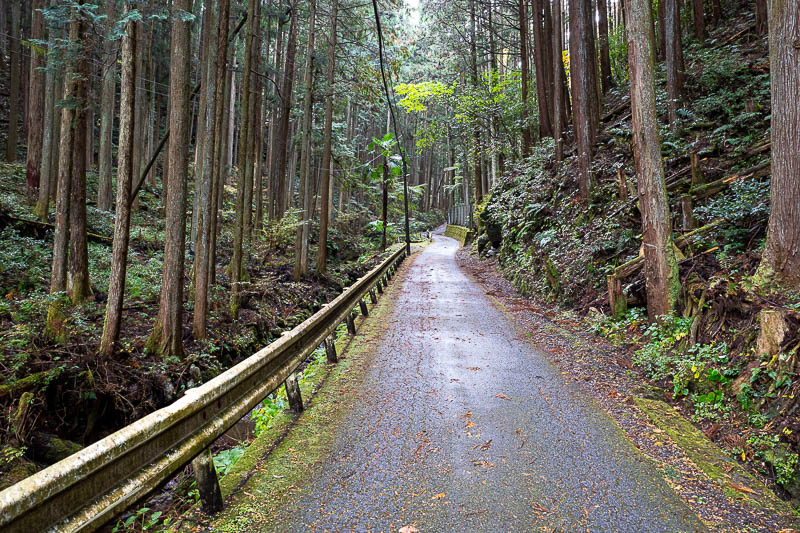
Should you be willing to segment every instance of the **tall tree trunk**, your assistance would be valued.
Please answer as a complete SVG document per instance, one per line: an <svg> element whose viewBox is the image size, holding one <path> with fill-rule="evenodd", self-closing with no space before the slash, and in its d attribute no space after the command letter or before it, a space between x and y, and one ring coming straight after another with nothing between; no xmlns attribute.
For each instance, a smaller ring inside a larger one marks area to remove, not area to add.
<svg viewBox="0 0 800 533"><path fill-rule="evenodd" d="M104 58L101 103L101 122L99 156L99 166L97 204L98 208L105 211L110 211L112 207L113 186L112 177L113 168L112 157L112 141L115 110L116 88L116 70L117 56L116 43L111 40L111 35L115 22L115 1L108 1L106 5L106 32L108 36L106 41L107 45L104 51Z"/></svg>
<svg viewBox="0 0 800 533"><path fill-rule="evenodd" d="M40 186L40 182L42 159L42 149L43 139L41 126L44 120L45 88L45 72L42 70L46 62L46 55L37 44L37 46L31 46L31 63L29 96L27 154L26 177L29 198L33 198ZM43 41L45 36L44 25L44 17L41 10L44 6L44 0L31 0L31 39Z"/></svg>
<svg viewBox="0 0 800 533"><path fill-rule="evenodd" d="M527 0L519 0L518 5L518 18L520 26L520 37L519 41L521 58L521 90L522 110L521 114L522 130L522 157L527 158L530 154L531 150L532 138L529 123L528 99L529 95L529 81L530 77L529 70L528 20L527 13Z"/></svg>
<svg viewBox="0 0 800 533"><path fill-rule="evenodd" d="M260 62L259 41L261 30L260 20L261 0L256 0L254 15L257 22L250 45L252 54L250 71L249 90L249 119L247 135L244 139L247 144L247 157L245 191L244 230L245 243L248 249L251 241L252 231L254 184L256 177L256 162L260 155L256 149L256 132L260 130L260 123L258 119L258 111L261 97L260 84L255 74L259 69Z"/></svg>
<svg viewBox="0 0 800 533"><path fill-rule="evenodd" d="M48 68L45 74L45 92L44 113L42 131L42 147L40 183L37 202L34 211L35 216L41 220L48 220L51 192L56 189L57 175L57 167L52 164L52 160L57 160L58 148L56 144L55 125L60 119L55 107L58 82L53 68ZM49 7L54 7L57 0L50 0ZM51 37L55 37L54 32L51 32Z"/></svg>
<svg viewBox="0 0 800 533"><path fill-rule="evenodd" d="M763 35L767 33L768 25L767 0L756 0L755 4L756 24L756 31L759 35Z"/></svg>
<svg viewBox="0 0 800 533"><path fill-rule="evenodd" d="M388 198L389 180L388 161L386 157L384 157L383 164L382 187L382 206L381 215L382 227L381 250L385 252L387 245L387 236L388 214Z"/></svg>
<svg viewBox="0 0 800 533"><path fill-rule="evenodd" d="M328 60L327 83L324 135L324 142L322 158L322 197L321 201L322 209L320 220L320 230L317 263L317 272L324 275L327 270L327 249L328 227L330 222L332 199L332 140L333 108L335 84L335 65L337 41L338 0L332 0L330 16L330 32L328 42Z"/></svg>
<svg viewBox="0 0 800 533"><path fill-rule="evenodd" d="M193 334L196 339L203 339L207 336L206 323L208 307L209 270L215 266L210 254L213 211L216 211L215 184L215 157L219 148L216 135L219 130L216 120L221 119L221 109L218 105L218 98L222 101L222 94L217 85L218 80L224 84L224 71L220 73L220 64L226 65L226 53L220 53L221 39L227 40L229 9L229 0L205 0L206 11L213 18L213 14L218 13L219 20L209 26L210 30L206 43L208 64L206 68L206 78L203 83L206 94L207 109L201 111L202 128L206 131L204 141L202 158L203 175L196 177L201 181L197 221L198 225L196 251L194 265L194 287L195 291L193 323Z"/></svg>
<svg viewBox="0 0 800 533"><path fill-rule="evenodd" d="M537 88L539 116L539 133L540 137L553 137L553 130L549 104L550 100L548 92L548 74L553 70L545 67L547 63L546 58L551 55L546 52L550 49L545 43L545 38L543 34L543 0L532 0L533 35L534 47L534 61L536 73L536 86Z"/></svg>
<svg viewBox="0 0 800 533"><path fill-rule="evenodd" d="M655 22L651 23L651 37L653 41L653 48L656 49L656 57L662 62L665 58L666 49L665 12L666 0L657 0L658 27L658 42L655 41ZM656 0L651 0L651 2L656 1Z"/></svg>
<svg viewBox="0 0 800 533"><path fill-rule="evenodd" d="M602 88L604 93L608 91L614 84L611 68L609 46L609 38L608 19L607 0L597 0L598 26L598 33Z"/></svg>
<svg viewBox="0 0 800 533"><path fill-rule="evenodd" d="M712 6L712 21L715 26L720 22L722 8L721 7L721 0L711 0Z"/></svg>
<svg viewBox="0 0 800 533"><path fill-rule="evenodd" d="M236 319L238 315L243 272L244 252L243 246L247 230L245 212L251 209L251 205L246 205L248 180L252 180L252 171L250 154L248 149L249 145L247 141L252 120L249 112L250 108L253 55L253 43L257 21L256 12L256 0L248 0L248 16L245 44L245 58L242 77L242 111L238 158L238 173L236 215L234 231L233 256L231 264L231 296L230 300L232 316Z"/></svg>
<svg viewBox="0 0 800 533"><path fill-rule="evenodd" d="M308 273L307 257L308 253L308 240L313 212L312 201L312 161L313 143L312 139L313 127L313 103L314 67L316 12L316 0L309 0L308 42L306 55L304 109L303 115L301 161L300 169L302 209L302 223L298 226L295 250L295 262L293 274L295 280L299 280Z"/></svg>
<svg viewBox="0 0 800 533"><path fill-rule="evenodd" d="M598 106L596 100L596 59L592 18L591 0L570 0L569 18L570 34L570 56L573 108L573 116L578 158L578 178L581 200L587 203L590 199L593 179L591 172L592 151L599 118Z"/></svg>
<svg viewBox="0 0 800 533"><path fill-rule="evenodd" d="M649 0L626 0L631 93L632 117L635 162L638 180L638 193L641 210L648 314L651 320L673 313L680 291L680 283L672 236L671 222L660 149L659 126L656 112L654 80L651 41L646 37L652 16L649 7Z"/></svg>
<svg viewBox="0 0 800 533"><path fill-rule="evenodd" d="M144 149L144 127L145 123L144 112L145 86L141 75L136 81L136 96L134 128L134 145L133 170L134 176L140 176L143 169ZM137 63L136 68L136 72L143 73L145 52L145 43L146 39L144 38L145 22L140 20L136 25L136 36L137 48L136 59ZM132 201L132 210L138 211L139 200L137 194ZM136 183L132 183L132 187L136 187Z"/></svg>
<svg viewBox="0 0 800 533"><path fill-rule="evenodd" d="M800 103L797 97L800 91L800 4L791 0L770 0L769 23L769 39L771 74L772 123L771 134L772 158L771 207L766 244L756 278L761 282L773 281L796 290L800 287L800 178Z"/></svg>
<svg viewBox="0 0 800 533"><path fill-rule="evenodd" d="M73 149L74 140L73 121L75 115L75 107L66 106L61 109L58 154L55 225L50 284L50 295L54 296L60 293L66 293L67 283L69 236L70 191L71 187ZM63 340L66 334L64 328L63 297L51 298L48 308L46 327L49 338ZM65 100L72 100L76 81L72 74L74 68L72 61L68 61L65 76ZM77 41L79 34L79 23L74 19L69 25L69 40Z"/></svg>
<svg viewBox="0 0 800 533"><path fill-rule="evenodd" d="M297 38L297 24L296 1L291 11L291 17L283 75L283 84L281 92L281 114L277 138L278 142L276 157L277 165L275 165L273 181L278 187L276 220L280 220L285 213L288 205L287 199L288 179L294 179L287 176L288 156L288 144L290 137L290 124L295 66Z"/></svg>
<svg viewBox="0 0 800 533"><path fill-rule="evenodd" d="M6 162L13 162L17 160L18 131L22 86L21 74L22 64L21 33L21 17L22 1L11 1L11 34L9 38L10 67L9 74L8 127L6 154Z"/></svg>
<svg viewBox="0 0 800 533"><path fill-rule="evenodd" d="M680 14L678 0L663 0L665 13L665 34L666 38L665 45L667 87L668 99L668 120L673 131L677 131L678 125L677 111L680 106L682 87L682 47L680 23Z"/></svg>
<svg viewBox="0 0 800 533"><path fill-rule="evenodd" d="M184 275L186 196L186 185L188 170L190 69L191 43L191 22L177 12L191 13L191 0L173 0L173 10L170 61L170 81L169 85L171 105L170 118L170 136L168 144L168 153L170 174L165 192L166 200L166 224L164 254L164 270L160 295L159 312L147 345L148 351L163 355L181 357L184 353L182 338L182 324Z"/></svg>
<svg viewBox="0 0 800 533"><path fill-rule="evenodd" d="M693 22L695 37L702 42L705 38L705 25L704 4L704 0L693 0Z"/></svg>
<svg viewBox="0 0 800 533"><path fill-rule="evenodd" d="M209 285L216 284L216 252L218 231L220 226L219 216L222 206L224 187L230 167L223 164L223 159L229 148L229 133L230 121L228 115L232 86L233 77L228 74L228 65L234 63L233 54L234 46L230 45L228 35L230 28L230 0L220 0L225 2L228 15L227 34L219 37L219 56L227 58L225 63L217 65L217 100L215 144L214 183L214 199L212 203L215 207L212 211L208 265L209 271Z"/></svg>
<svg viewBox="0 0 800 533"><path fill-rule="evenodd" d="M86 149L89 107L88 94L88 77L89 67L86 46L82 46L76 69L76 78L72 98L77 107L73 121L73 146L69 224L70 238L69 266L70 272L70 291L73 304L83 303L91 293L88 265L86 194L86 176L87 170ZM83 45L86 39L86 23L80 17L77 22L78 28L79 42Z"/></svg>
<svg viewBox="0 0 800 533"><path fill-rule="evenodd" d="M208 49L211 35L216 33L213 23L214 17L213 11L207 3L204 9L201 29L198 41L200 62L199 77L197 83L200 87L195 126L193 183L194 190L192 208L191 226L189 240L190 249L195 251L195 263L196 261L196 245L198 238L198 214L201 209L199 202L202 195L201 189L204 175L205 152L204 147L206 139L209 111L207 96L208 92L206 87L210 65ZM244 109L242 115L246 115Z"/></svg>
<svg viewBox="0 0 800 533"><path fill-rule="evenodd" d="M133 179L133 139L135 108L136 53L137 52L135 22L128 22L122 42L120 111L120 125L118 155L118 167L114 235L112 250L111 272L103 331L99 351L102 356L108 357L112 355L120 334L126 279L127 261L130 232L130 209L131 183Z"/></svg>
<svg viewBox="0 0 800 533"><path fill-rule="evenodd" d="M480 124L475 124L473 128L473 156L475 171L475 206L482 202L484 194L481 169L481 155L482 147L481 143ZM471 75L473 90L478 91L477 41L476 22L476 0L470 0L470 44L471 66Z"/></svg>
<svg viewBox="0 0 800 533"><path fill-rule="evenodd" d="M565 125L562 120L562 115L564 107L563 95L565 90L564 77L563 50L563 45L561 28L562 24L562 5L561 0L554 0L552 14L554 31L552 32L553 46L552 64L554 75L553 108L555 148L555 155L556 161L560 162L563 158L563 134L565 129Z"/></svg>
<svg viewBox="0 0 800 533"><path fill-rule="evenodd" d="M270 119L270 140L268 176L269 182L270 210L269 215L271 220L277 220L280 200L281 182L284 178L279 178L276 171L278 164L278 149L279 143L278 132L281 116L281 105L273 102L271 106ZM277 24L278 28L275 39L274 69L276 73L273 88L273 99L280 99L280 92L279 88L283 85L285 78L281 67L283 59L284 44L284 23L280 21L280 17L275 17L279 19Z"/></svg>

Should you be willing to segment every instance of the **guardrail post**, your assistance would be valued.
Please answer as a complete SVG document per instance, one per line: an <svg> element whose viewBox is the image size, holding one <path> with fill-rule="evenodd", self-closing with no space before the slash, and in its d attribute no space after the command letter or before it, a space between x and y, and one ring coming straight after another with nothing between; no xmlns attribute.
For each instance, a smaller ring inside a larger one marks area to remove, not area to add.
<svg viewBox="0 0 800 533"><path fill-rule="evenodd" d="M286 379L284 384L290 408L294 413L301 413L304 409L301 393L298 381L295 373L291 373Z"/></svg>
<svg viewBox="0 0 800 533"><path fill-rule="evenodd" d="M349 313L346 319L347 328L350 335L355 335L356 333L355 322L353 312Z"/></svg>
<svg viewBox="0 0 800 533"><path fill-rule="evenodd" d="M374 288L372 289L370 289L369 293L371 301L373 305L377 304L377 296Z"/></svg>
<svg viewBox="0 0 800 533"><path fill-rule="evenodd" d="M377 290L378 294L383 294L384 290L384 278L380 278L382 279L379 279L376 285Z"/></svg>
<svg viewBox="0 0 800 533"><path fill-rule="evenodd" d="M366 303L363 299L359 301L359 304L361 312L361 313L364 317L368 317L369 313L368 312L368 308Z"/></svg>
<svg viewBox="0 0 800 533"><path fill-rule="evenodd" d="M327 361L330 363L334 363L338 362L338 356L336 352L335 342L333 337L329 337L325 339L324 343L327 357Z"/></svg>
<svg viewBox="0 0 800 533"><path fill-rule="evenodd" d="M192 460L192 465L203 511L209 515L215 514L223 509L223 502L217 474L213 461L213 457L210 448L205 448L199 455Z"/></svg>

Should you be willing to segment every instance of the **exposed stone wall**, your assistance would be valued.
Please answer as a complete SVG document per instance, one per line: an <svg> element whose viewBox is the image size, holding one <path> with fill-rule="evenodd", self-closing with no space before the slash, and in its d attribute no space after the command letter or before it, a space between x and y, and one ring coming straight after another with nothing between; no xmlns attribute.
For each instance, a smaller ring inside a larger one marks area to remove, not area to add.
<svg viewBox="0 0 800 533"><path fill-rule="evenodd" d="M445 231L444 235L452 238L456 240L463 246L473 238L469 229L465 227L453 225L448 224Z"/></svg>

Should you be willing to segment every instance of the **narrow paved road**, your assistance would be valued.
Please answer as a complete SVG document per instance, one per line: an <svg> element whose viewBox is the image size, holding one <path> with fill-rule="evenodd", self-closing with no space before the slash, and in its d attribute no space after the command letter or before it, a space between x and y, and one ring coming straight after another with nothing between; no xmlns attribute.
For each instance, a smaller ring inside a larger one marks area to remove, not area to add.
<svg viewBox="0 0 800 533"><path fill-rule="evenodd" d="M571 531L680 532L704 531L704 526L679 499L606 414L568 382L543 355L529 344L475 283L459 271L454 258L458 245L453 239L435 235L434 243L415 259L402 283L385 332L364 382L363 402L353 407L340 428L329 460L317 471L297 497L280 512L279 531L395 531L408 524L425 531Z"/></svg>

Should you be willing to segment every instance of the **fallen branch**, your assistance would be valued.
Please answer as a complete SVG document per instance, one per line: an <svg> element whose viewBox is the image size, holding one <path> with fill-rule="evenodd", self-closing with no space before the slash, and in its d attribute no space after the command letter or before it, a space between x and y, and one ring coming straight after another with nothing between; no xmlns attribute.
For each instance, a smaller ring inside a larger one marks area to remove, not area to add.
<svg viewBox="0 0 800 533"><path fill-rule="evenodd" d="M695 187L689 192L694 199L701 199L718 194L729 187L734 182L755 177L759 177L768 174L770 169L771 161L767 161L750 168L744 171L713 182Z"/></svg>
<svg viewBox="0 0 800 533"><path fill-rule="evenodd" d="M675 246L680 249L688 245L698 236L708 232L723 223L725 219L718 219L706 225L685 234L675 239ZM636 272L643 267L645 256L641 255L619 266L614 269L614 278L623 279Z"/></svg>
<svg viewBox="0 0 800 533"><path fill-rule="evenodd" d="M21 219L7 214L0 214L0 228L10 224L21 225L37 231L45 232L48 231L55 231L55 225L50 223L34 220ZM89 232L87 232L87 239L90 241L109 245L113 243L113 238Z"/></svg>

